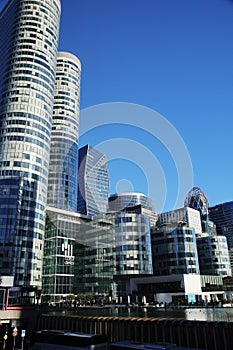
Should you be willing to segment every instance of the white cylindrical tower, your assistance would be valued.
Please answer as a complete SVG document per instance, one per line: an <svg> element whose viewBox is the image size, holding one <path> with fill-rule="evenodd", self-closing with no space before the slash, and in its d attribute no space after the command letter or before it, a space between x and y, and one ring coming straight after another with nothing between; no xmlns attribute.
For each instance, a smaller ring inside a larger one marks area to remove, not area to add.
<svg viewBox="0 0 233 350"><path fill-rule="evenodd" d="M49 206L67 210L76 211L77 207L78 169L78 147L79 125L80 88L80 84L81 64L78 58L72 54L65 52L59 52L57 61L56 80L54 100L52 128L49 173L49 179L47 203Z"/></svg>

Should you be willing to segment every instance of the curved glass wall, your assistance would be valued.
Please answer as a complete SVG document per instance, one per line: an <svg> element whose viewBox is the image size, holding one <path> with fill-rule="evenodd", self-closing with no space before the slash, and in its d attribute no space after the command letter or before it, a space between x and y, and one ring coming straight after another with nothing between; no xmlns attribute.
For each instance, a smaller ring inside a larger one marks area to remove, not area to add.
<svg viewBox="0 0 233 350"><path fill-rule="evenodd" d="M80 82L81 64L77 57L69 53L63 52L59 52L57 60L56 82L55 89L52 126L49 171L47 205L62 209L76 211L77 207L78 170L78 146L79 124L80 89Z"/></svg>
<svg viewBox="0 0 233 350"><path fill-rule="evenodd" d="M200 269L202 275L211 275L230 276L232 275L230 263L230 259L228 249L227 240L225 236L214 236L205 235L207 236L197 238L197 245Z"/></svg>
<svg viewBox="0 0 233 350"><path fill-rule="evenodd" d="M126 208L132 207L137 205L141 205L149 208L153 210L154 208L154 202L150 198L145 195L141 193L132 192L129 192L125 193L113 194L109 196L109 210L112 211L121 211L125 209Z"/></svg>
<svg viewBox="0 0 233 350"><path fill-rule="evenodd" d="M208 201L203 191L198 187L193 187L189 192L186 197L184 204L185 207L190 207L199 211L201 215L201 218L203 218L207 216L208 215L208 211L209 205Z"/></svg>
<svg viewBox="0 0 233 350"><path fill-rule="evenodd" d="M81 213L93 216L107 211L109 190L109 181L107 164L105 155L89 145L86 145L79 150L79 161L78 184L78 211Z"/></svg>
<svg viewBox="0 0 233 350"><path fill-rule="evenodd" d="M178 228L171 225L164 225L163 227L152 229L152 245L153 267L154 275L158 276L178 274L199 274L199 266L196 242L196 238L195 231L180 224Z"/></svg>
<svg viewBox="0 0 233 350"><path fill-rule="evenodd" d="M115 220L115 235L116 257L116 275L122 276L127 275L145 275L152 274L152 254L151 247L150 224L149 217L141 214L137 214L120 212L114 214Z"/></svg>
<svg viewBox="0 0 233 350"><path fill-rule="evenodd" d="M60 12L60 1L42 0L10 0L0 15L0 118L1 122L0 127L1 132L0 139L0 259L0 269L2 274L15 276L14 285L32 285L41 288L45 207L47 194L48 168L54 92Z"/></svg>

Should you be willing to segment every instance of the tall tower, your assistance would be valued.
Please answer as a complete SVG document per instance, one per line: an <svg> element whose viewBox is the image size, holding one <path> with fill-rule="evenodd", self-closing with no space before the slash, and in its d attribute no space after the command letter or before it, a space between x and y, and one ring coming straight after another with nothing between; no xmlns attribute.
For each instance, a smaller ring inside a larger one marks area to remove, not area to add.
<svg viewBox="0 0 233 350"><path fill-rule="evenodd" d="M80 89L80 81L81 65L79 59L75 56L69 53L63 52L58 53L55 90L54 101L50 156L49 171L48 190L47 205L66 210L77 211L77 206L78 171L78 143L79 121Z"/></svg>
<svg viewBox="0 0 233 350"><path fill-rule="evenodd" d="M205 195L203 191L198 187L193 187L188 193L185 199L184 206L185 207L189 207L195 209L199 211L201 216L201 219L206 218L204 219L208 218L208 212L209 204L208 200Z"/></svg>
<svg viewBox="0 0 233 350"><path fill-rule="evenodd" d="M84 214L90 215L92 216L97 214L106 212L108 206L109 184L109 180L107 164L105 155L89 145L87 145L79 149L79 165L78 188L78 211Z"/></svg>
<svg viewBox="0 0 233 350"><path fill-rule="evenodd" d="M218 235L223 235L227 238L227 242L229 251L231 266L232 274L233 276L233 201L222 203L209 208L209 214L210 218L214 223L216 226L217 231Z"/></svg>
<svg viewBox="0 0 233 350"><path fill-rule="evenodd" d="M0 139L0 268L1 274L14 276L14 285L41 287L42 271L45 207L47 194L48 170L54 91L60 16L60 0L10 0L0 14L0 128L1 132Z"/></svg>

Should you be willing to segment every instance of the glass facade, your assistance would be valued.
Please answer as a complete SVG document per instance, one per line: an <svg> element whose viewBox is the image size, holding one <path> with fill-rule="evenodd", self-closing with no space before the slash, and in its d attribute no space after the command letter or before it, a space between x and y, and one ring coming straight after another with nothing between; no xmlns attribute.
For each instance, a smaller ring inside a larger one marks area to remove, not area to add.
<svg viewBox="0 0 233 350"><path fill-rule="evenodd" d="M60 1L43 0L10 0L0 15L0 112L1 118L0 131L0 237L0 265L1 273L5 275L13 275L15 279L14 284L20 286L32 286L41 287L42 279L42 262L43 256L45 208L47 193L48 169L55 79L59 25L60 19Z"/></svg>
<svg viewBox="0 0 233 350"><path fill-rule="evenodd" d="M79 60L72 54L64 52L59 52L57 60L56 81L54 99L53 115L51 141L48 188L47 205L62 209L76 211L77 207L78 170L78 147L79 125L80 86L80 81L81 65Z"/></svg>
<svg viewBox="0 0 233 350"><path fill-rule="evenodd" d="M116 275L122 276L127 275L147 275L153 273L152 268L151 242L150 229L150 224L149 217L144 215L139 214L119 212L120 213L115 213L115 217L116 261Z"/></svg>
<svg viewBox="0 0 233 350"><path fill-rule="evenodd" d="M84 215L78 213L74 213L49 207L47 210L47 215L45 241L45 250L43 274L43 294L57 296L82 293L102 297L108 295L110 291L116 290L113 279L115 268L114 228L112 218L99 217L98 219L92 220Z"/></svg>
<svg viewBox="0 0 233 350"><path fill-rule="evenodd" d="M116 267L116 265L115 231L113 217L104 214L93 217L92 221L82 226L76 240L75 253L77 264L75 264L75 290L79 293L84 293L93 295L94 297L98 299L116 295L116 285L114 278Z"/></svg>
<svg viewBox="0 0 233 350"><path fill-rule="evenodd" d="M53 212L47 211L46 224L46 230L44 248L43 277L43 294L53 295L54 297L58 295L60 296L72 294L73 293L74 275L74 251L73 249L75 240L70 235L69 224L62 220L60 215Z"/></svg>
<svg viewBox="0 0 233 350"><path fill-rule="evenodd" d="M152 275L152 259L150 233L150 224L147 216L130 213L121 213L110 213L99 215L93 218L91 225L86 232L85 236L86 243L81 245L77 245L77 253L79 257L79 264L77 265L76 280L81 290L91 293L97 296L106 296L110 294L114 297L127 295L130 290L130 278L133 276L143 276Z"/></svg>
<svg viewBox="0 0 233 350"><path fill-rule="evenodd" d="M231 202L225 202L209 208L209 216L211 220L215 223L217 231L218 234L223 235L227 238L227 242L229 251L231 267L232 272L233 274L233 201L229 201Z"/></svg>
<svg viewBox="0 0 233 350"><path fill-rule="evenodd" d="M127 208L132 207L137 205L141 205L145 207L148 207L149 209L154 210L154 202L150 198L145 195L141 193L132 192L129 192L125 193L113 194L109 196L109 210L112 211L121 211Z"/></svg>
<svg viewBox="0 0 233 350"><path fill-rule="evenodd" d="M199 237L197 239L197 245L199 261L200 269L202 275L212 275L227 276L231 276L231 271L229 254L228 249L227 241L225 236L220 236L214 235L216 236L205 235L207 236Z"/></svg>
<svg viewBox="0 0 233 350"><path fill-rule="evenodd" d="M74 213L50 207L47 211L44 264L43 273L43 294L58 295L67 295L72 294L76 295L80 293L90 294L97 298L112 297L126 294L129 289L129 281L131 276L145 276L152 275L152 260L149 217L143 215L124 213L101 214L93 217L91 219L84 215L78 213Z"/></svg>
<svg viewBox="0 0 233 350"><path fill-rule="evenodd" d="M194 230L183 225L179 223L176 228L174 225L168 224L157 228L152 229L151 237L152 241L153 270L155 276L171 275L178 274L200 274L199 266L195 232Z"/></svg>
<svg viewBox="0 0 233 350"><path fill-rule="evenodd" d="M208 201L203 191L198 187L193 187L189 192L186 197L184 205L185 207L189 207L195 209L199 211L201 215L201 218L206 218L207 214L208 216L208 211L209 205Z"/></svg>
<svg viewBox="0 0 233 350"><path fill-rule="evenodd" d="M215 223L218 234L220 234L226 236L229 249L233 249L233 201L229 202L228 202L216 205L216 206L209 208L209 216L211 220Z"/></svg>
<svg viewBox="0 0 233 350"><path fill-rule="evenodd" d="M86 145L79 150L79 159L78 182L78 211L84 214L93 216L107 211L109 190L109 180L107 164L105 155L89 145Z"/></svg>
<svg viewBox="0 0 233 350"><path fill-rule="evenodd" d="M148 207L140 204L132 207L127 207L127 208L122 211L124 211L129 213L142 214L149 217L150 223L150 227L152 227L156 225L158 219L158 215L155 211Z"/></svg>

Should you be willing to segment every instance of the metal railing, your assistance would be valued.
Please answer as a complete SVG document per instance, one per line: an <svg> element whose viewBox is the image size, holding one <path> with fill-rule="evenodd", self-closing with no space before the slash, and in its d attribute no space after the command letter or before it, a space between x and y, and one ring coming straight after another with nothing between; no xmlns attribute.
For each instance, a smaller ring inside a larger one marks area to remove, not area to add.
<svg viewBox="0 0 233 350"><path fill-rule="evenodd" d="M115 317L96 317L74 316L60 316L40 315L37 322L37 330L47 329L68 330L74 332L81 332L93 334L98 334L107 336L110 343L126 340L148 343L165 342L177 344L179 346L196 348L208 350L233 350L233 322L213 321L197 321L169 319L147 318Z"/></svg>

